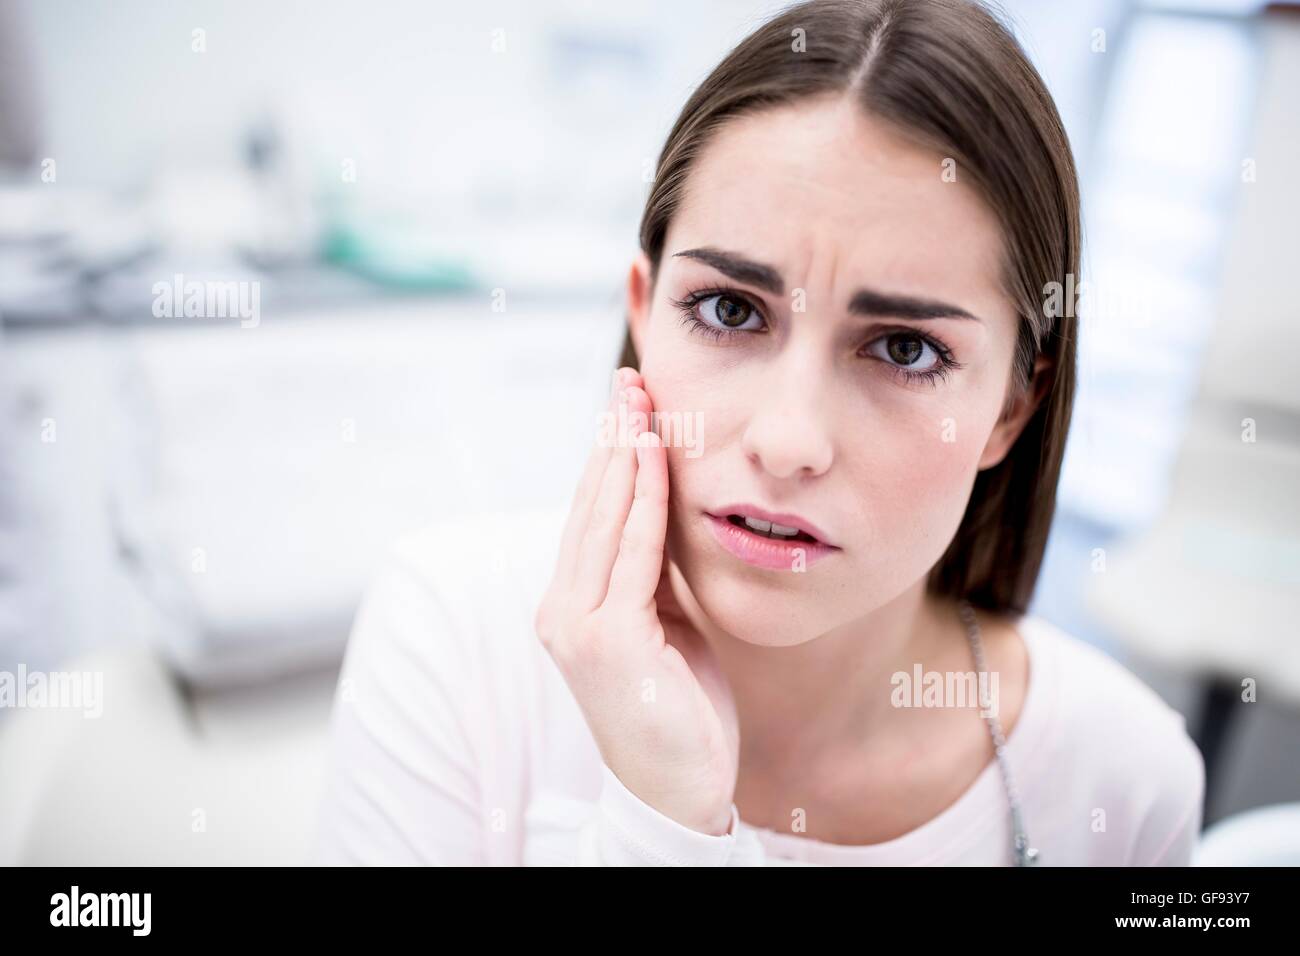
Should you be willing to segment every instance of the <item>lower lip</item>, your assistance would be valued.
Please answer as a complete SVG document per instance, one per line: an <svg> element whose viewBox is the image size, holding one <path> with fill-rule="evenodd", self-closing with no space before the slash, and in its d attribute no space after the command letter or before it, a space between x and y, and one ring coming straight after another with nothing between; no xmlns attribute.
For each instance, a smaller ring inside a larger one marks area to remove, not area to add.
<svg viewBox="0 0 1300 956"><path fill-rule="evenodd" d="M725 518L706 513L705 516L718 542L734 556L752 566L768 569L789 571L800 570L839 550L835 547L818 542L796 541L783 541L766 537L734 525Z"/></svg>

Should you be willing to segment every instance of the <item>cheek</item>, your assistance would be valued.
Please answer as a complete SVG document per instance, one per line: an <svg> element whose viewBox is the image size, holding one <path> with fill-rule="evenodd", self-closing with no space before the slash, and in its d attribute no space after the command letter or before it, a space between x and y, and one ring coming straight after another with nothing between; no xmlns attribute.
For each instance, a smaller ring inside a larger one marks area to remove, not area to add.
<svg viewBox="0 0 1300 956"><path fill-rule="evenodd" d="M654 426L665 446L668 466L670 497L670 522L681 518L680 509L685 499L692 499L693 476L701 462L705 461L709 450L710 424L717 424L711 410L700 405L709 394L701 388L701 377L687 373L661 349L647 349L640 366L641 375L654 412Z"/></svg>
<svg viewBox="0 0 1300 956"><path fill-rule="evenodd" d="M692 466L702 461L711 449L711 440L716 439L728 416L726 401L721 403L715 375L707 375L681 358L687 351L672 348L669 341L647 349L640 366L643 382L654 412L656 429L667 448L670 480L675 486L678 479L685 479Z"/></svg>
<svg viewBox="0 0 1300 956"><path fill-rule="evenodd" d="M665 445L669 482L669 499L670 520L683 519L688 504L697 511L706 503L701 493L709 484L709 475L717 476L719 458L713 454L722 425L719 418L726 410L702 407L690 390L664 389L661 394L672 397L660 399L654 392L650 392L655 402L655 428Z"/></svg>
<svg viewBox="0 0 1300 956"><path fill-rule="evenodd" d="M893 565L906 576L921 576L943 554L957 529L964 514L976 474L986 431L981 424L942 407L932 413L914 416L878 429L870 446L859 449L846 481L858 503L862 523L861 540L866 543L862 558L875 566Z"/></svg>

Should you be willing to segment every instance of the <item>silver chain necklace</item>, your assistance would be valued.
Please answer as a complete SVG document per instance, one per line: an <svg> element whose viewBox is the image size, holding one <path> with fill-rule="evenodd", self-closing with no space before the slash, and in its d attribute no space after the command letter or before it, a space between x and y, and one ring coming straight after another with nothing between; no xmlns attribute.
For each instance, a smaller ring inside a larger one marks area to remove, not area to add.
<svg viewBox="0 0 1300 956"><path fill-rule="evenodd" d="M1031 846L1023 824L1019 793L1014 783L1006 756L1006 741L996 715L991 713L984 717L988 725L1008 798L1013 834L1013 853L1016 866L1033 866L1038 864L1039 851ZM968 599L959 599L959 611L966 628L977 668L984 681L978 686L987 686L987 669L984 658L978 621Z"/></svg>

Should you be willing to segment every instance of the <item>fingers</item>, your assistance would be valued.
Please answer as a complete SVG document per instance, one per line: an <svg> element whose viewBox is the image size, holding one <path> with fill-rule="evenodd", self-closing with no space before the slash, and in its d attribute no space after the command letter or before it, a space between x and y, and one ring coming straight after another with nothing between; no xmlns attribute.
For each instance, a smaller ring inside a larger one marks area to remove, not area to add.
<svg viewBox="0 0 1300 956"><path fill-rule="evenodd" d="M572 584L581 540L586 531L592 509L616 442L607 440L610 436L604 427L610 416L617 416L619 395L623 386L633 381L640 382L637 371L625 366L617 370L613 378L610 395L587 462L574 494L562 536L551 588L560 593L567 593Z"/></svg>
<svg viewBox="0 0 1300 956"><path fill-rule="evenodd" d="M660 582L666 530L669 486L666 453L659 435L651 430L640 435L636 451L637 465L633 499L623 532L605 603L617 602L626 606L641 608L651 605Z"/></svg>
<svg viewBox="0 0 1300 956"><path fill-rule="evenodd" d="M571 609L579 613L588 613L601 605L607 593L610 577L633 497L636 463L632 437L648 427L650 406L648 395L638 386L629 386L626 390L628 400L625 413L620 415L620 422L625 423L632 434L620 431L617 446L613 449L586 527L586 533L582 536L571 592Z"/></svg>

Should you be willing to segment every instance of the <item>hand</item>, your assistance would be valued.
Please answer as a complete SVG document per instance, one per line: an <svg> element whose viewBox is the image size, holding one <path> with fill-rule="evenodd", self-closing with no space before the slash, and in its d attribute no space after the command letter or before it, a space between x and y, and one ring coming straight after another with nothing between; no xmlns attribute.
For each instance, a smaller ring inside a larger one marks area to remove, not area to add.
<svg viewBox="0 0 1300 956"><path fill-rule="evenodd" d="M727 833L737 777L739 737L734 700L707 642L674 601L664 559L669 489L666 451L658 434L650 430L651 400L637 371L625 367L618 372L626 403L627 432L620 432L616 444L597 441L572 502L552 582L535 614L536 633L558 666L580 706L606 765L639 799L687 827L715 835ZM618 414L618 382L608 410Z"/></svg>

